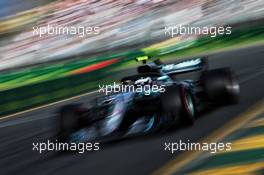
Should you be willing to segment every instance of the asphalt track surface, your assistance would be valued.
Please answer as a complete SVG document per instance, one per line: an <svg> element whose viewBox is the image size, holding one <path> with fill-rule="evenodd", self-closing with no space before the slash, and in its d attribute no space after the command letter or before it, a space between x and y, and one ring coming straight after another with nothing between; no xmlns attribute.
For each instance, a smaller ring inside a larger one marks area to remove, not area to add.
<svg viewBox="0 0 264 175"><path fill-rule="evenodd" d="M241 100L240 104L218 108L203 115L197 120L194 126L179 129L170 133L161 134L154 136L129 139L123 141L112 145L100 147L100 151L93 153L89 152L82 154L72 153L59 155L53 152L44 153L40 154L32 151L32 142L38 142L45 141L53 135L56 130L56 119L53 114L54 112L61 104L33 111L0 121L0 175L13 174L52 174L56 175L63 174L81 174L104 175L114 174L117 175L141 175L149 174L154 172L170 160L177 157L182 152L177 152L173 154L164 151L164 142L176 142L180 139L184 141L197 142L239 115L264 97L264 46L258 46L249 48L210 55L209 63L211 68L230 66L236 73L241 86ZM95 95L89 95L73 101L84 102L90 100Z"/></svg>

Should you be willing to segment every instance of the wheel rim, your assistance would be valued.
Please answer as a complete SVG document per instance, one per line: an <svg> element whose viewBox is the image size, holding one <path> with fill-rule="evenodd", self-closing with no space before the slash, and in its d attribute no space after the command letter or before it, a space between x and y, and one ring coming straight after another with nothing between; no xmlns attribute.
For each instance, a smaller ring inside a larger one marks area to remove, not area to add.
<svg viewBox="0 0 264 175"><path fill-rule="evenodd" d="M192 98L188 92L187 95L186 101L188 113L190 117L194 118L195 113L194 108L194 106Z"/></svg>

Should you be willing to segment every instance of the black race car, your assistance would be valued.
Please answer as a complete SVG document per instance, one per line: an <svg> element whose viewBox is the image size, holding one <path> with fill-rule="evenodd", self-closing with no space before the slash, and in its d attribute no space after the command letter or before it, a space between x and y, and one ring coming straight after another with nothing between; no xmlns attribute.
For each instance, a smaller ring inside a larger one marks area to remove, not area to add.
<svg viewBox="0 0 264 175"><path fill-rule="evenodd" d="M144 134L166 130L180 125L193 124L196 118L197 113L209 105L217 105L230 104L238 102L239 94L239 85L234 78L232 71L228 68L221 68L209 70L206 58L199 58L185 61L175 64L163 64L159 59L152 62L146 63L147 56L136 58L145 63L138 67L136 75L129 76L122 79L120 84L113 88L119 92L101 96L90 103L89 107L83 104L73 104L62 107L59 112L60 123L59 132L60 141L71 142L106 141L124 137ZM199 74L197 80L177 79L177 75L195 71Z"/></svg>

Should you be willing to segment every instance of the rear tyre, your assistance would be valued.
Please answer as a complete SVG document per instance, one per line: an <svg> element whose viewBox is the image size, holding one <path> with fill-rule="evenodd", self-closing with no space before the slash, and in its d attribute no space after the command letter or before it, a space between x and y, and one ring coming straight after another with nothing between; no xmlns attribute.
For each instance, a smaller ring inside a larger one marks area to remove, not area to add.
<svg viewBox="0 0 264 175"><path fill-rule="evenodd" d="M163 107L164 112L168 114L172 117L174 121L173 123L177 124L179 123L187 125L191 125L194 123L195 119L195 108L194 101L190 92L185 86L181 85L176 85L168 87L167 87L164 93L161 97L162 109Z"/></svg>
<svg viewBox="0 0 264 175"><path fill-rule="evenodd" d="M232 72L229 68L219 68L221 69L216 69L212 70L204 71L201 76L202 85L204 89L205 94L208 99L213 102L223 104L231 104L238 103L239 101L239 96L240 90L239 85L234 76Z"/></svg>

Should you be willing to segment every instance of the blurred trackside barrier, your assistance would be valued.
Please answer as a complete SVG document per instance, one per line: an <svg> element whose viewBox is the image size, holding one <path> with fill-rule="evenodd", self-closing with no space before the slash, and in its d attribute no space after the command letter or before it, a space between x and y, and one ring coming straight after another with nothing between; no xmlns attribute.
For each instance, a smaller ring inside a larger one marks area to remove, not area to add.
<svg viewBox="0 0 264 175"><path fill-rule="evenodd" d="M39 82L40 83L34 83L11 89L0 91L0 116L2 116L24 110L41 105L53 102L73 96L81 94L92 90L97 89L99 84L106 84L117 80L124 75L118 75L111 70L125 63L130 61L136 57L145 54L160 55L159 50L154 52L146 53L140 51L132 53L132 52L126 56L118 62L112 65L105 68L88 73L73 75L64 76ZM208 37L203 37L199 39L196 43L187 48L179 51L188 50L192 48L201 47L212 47L212 43L216 43L220 45L226 42L232 42L236 43L243 39L250 39L253 37L260 37L264 38L264 25L256 25L249 27L246 24L246 27L236 28L233 30L231 35L225 36L218 36L214 38ZM40 70L39 74L47 74L48 70L41 72ZM6 81L8 79L14 79L14 77L6 77ZM168 54L175 52L172 48L172 52L168 52ZM75 68L81 67L80 65L76 66ZM70 71L74 69L69 68Z"/></svg>
<svg viewBox="0 0 264 175"><path fill-rule="evenodd" d="M40 83L40 82L49 80L54 79L61 78L74 73L74 71L90 66L91 66L105 62L115 59L120 59L128 57L131 55L133 56L137 51L132 51L128 52L124 52L119 54L114 54L110 56L92 57L87 58L87 57L83 56L82 59L75 60L71 60L60 62L42 64L22 69L5 71L0 73L0 91L1 91L18 87L28 85L34 83Z"/></svg>

